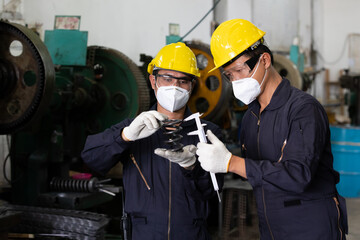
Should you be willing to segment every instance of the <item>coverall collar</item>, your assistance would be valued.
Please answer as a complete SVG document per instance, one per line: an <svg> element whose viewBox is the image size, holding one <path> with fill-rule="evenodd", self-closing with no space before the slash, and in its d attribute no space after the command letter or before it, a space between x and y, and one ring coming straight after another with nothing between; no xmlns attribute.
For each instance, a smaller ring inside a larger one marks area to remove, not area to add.
<svg viewBox="0 0 360 240"><path fill-rule="evenodd" d="M291 86L289 80L285 78L283 78L281 82L277 88L276 89L272 97L268 106L266 106L265 110L274 110L281 107L282 106L287 102L289 98L291 93L290 88L291 90ZM259 112L260 110L260 105L258 101L254 101L248 106L250 111Z"/></svg>

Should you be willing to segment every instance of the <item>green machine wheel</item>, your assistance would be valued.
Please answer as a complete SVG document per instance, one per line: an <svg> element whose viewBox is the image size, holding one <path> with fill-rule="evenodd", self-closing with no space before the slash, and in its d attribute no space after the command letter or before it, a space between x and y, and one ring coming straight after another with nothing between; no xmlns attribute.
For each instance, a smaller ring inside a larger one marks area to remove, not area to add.
<svg viewBox="0 0 360 240"><path fill-rule="evenodd" d="M98 46L88 46L87 61L87 65L94 69L94 79L101 89L106 91L99 91L107 94L101 97L109 100L103 102L103 108L96 114L96 118L101 124L101 130L114 124L126 118L138 116L137 115L141 112L149 109L150 101L149 89L145 78L137 65L124 54L116 50Z"/></svg>

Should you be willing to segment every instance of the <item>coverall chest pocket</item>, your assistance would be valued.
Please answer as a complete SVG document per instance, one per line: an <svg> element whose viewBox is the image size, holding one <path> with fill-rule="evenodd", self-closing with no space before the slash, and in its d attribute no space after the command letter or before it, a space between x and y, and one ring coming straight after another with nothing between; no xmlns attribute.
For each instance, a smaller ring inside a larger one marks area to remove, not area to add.
<svg viewBox="0 0 360 240"><path fill-rule="evenodd" d="M300 123L299 122L295 122L289 130L290 131L287 138L287 142L288 146L287 151L293 152L294 153L298 153L300 152L305 153L303 152L304 150L306 151L304 139L304 131Z"/></svg>

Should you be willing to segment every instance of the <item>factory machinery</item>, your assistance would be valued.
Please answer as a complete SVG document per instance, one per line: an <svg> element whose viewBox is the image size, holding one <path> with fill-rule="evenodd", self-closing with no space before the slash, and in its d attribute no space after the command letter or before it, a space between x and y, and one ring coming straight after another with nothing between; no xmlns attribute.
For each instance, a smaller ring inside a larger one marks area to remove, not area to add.
<svg viewBox="0 0 360 240"><path fill-rule="evenodd" d="M360 126L360 94L359 96L360 90L360 73L358 73L350 72L349 70L345 70L343 74L341 75L339 79L340 85L342 88L349 89L348 98L349 112L349 116L351 120L351 124L355 126Z"/></svg>
<svg viewBox="0 0 360 240"><path fill-rule="evenodd" d="M0 232L10 229L20 232L45 233L78 239L102 239L109 220L106 215L92 213L88 211L111 201L121 193L121 183L109 179L100 179L93 175L84 177L81 173L88 171L80 156L87 135L97 133L129 117L134 117L143 111L148 110L155 101L153 90L151 89L146 68L152 57L141 53L142 66L138 66L121 52L113 49L97 46L87 46L87 33L74 30L59 30L47 31L44 43L35 32L21 25L0 20L0 134L11 136L9 155L11 166L11 190L1 192L1 198L10 204L4 206L0 205ZM202 77L197 81L188 105L193 112L201 112L203 118L217 123L229 134L225 134L227 143L236 142L238 122L246 107L232 97L230 84L222 80L220 70L208 73L214 66L209 46L203 43L191 41L185 43L195 52ZM285 76L289 77L298 88L302 88L302 79L291 61L280 55L275 54L275 68ZM74 45L74 49L67 52L62 49Z"/></svg>
<svg viewBox="0 0 360 240"><path fill-rule="evenodd" d="M330 127L331 133L332 151L334 158L334 167L340 174L340 181L337 185L337 190L343 197L356 198L360 198L360 121L360 72L352 72L348 69L345 69L338 80L342 89L347 89L346 100L346 104L348 107L348 115L350 119L350 124L344 125L334 125Z"/></svg>
<svg viewBox="0 0 360 240"><path fill-rule="evenodd" d="M49 31L46 40L48 45L44 44L36 33L21 25L0 21L0 134L11 135L10 154L11 170L11 188L9 194L3 193L5 199L12 204L1 208L2 215L0 219L2 228L14 222L18 223L12 231L19 232L58 234L76 239L103 239L105 226L109 221L104 215L79 211L92 208L112 200L113 195L121 191L121 187L110 185L103 179L92 178L88 179L78 179L70 178L69 172L83 172L84 168L80 155L87 135L97 133L127 117L134 117L140 112L148 109L150 104L150 96L147 83L139 67L123 54L115 50L97 46L87 47L86 42L87 33L73 30L59 30ZM62 44L67 47L66 39L70 39L76 48L69 53L71 57L67 59L61 49ZM59 208L68 209L62 212ZM20 220L14 216L21 216ZM6 230L0 228L0 232Z"/></svg>

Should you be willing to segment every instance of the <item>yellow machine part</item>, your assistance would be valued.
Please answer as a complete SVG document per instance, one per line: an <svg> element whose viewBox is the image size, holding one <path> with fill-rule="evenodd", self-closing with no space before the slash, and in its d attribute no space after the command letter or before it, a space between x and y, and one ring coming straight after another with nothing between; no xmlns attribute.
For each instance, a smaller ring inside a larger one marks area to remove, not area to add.
<svg viewBox="0 0 360 240"><path fill-rule="evenodd" d="M211 69L215 67L209 46L203 43L197 42L185 42L191 48L195 55L197 59L198 68L200 69L200 77L197 82L195 86L189 101L188 104L189 107L192 112L198 112L203 113L202 118L215 122L216 122L223 117L224 113L228 110L230 97L231 97L231 86L227 82L222 80L221 71L218 69L210 73L208 73Z"/></svg>

